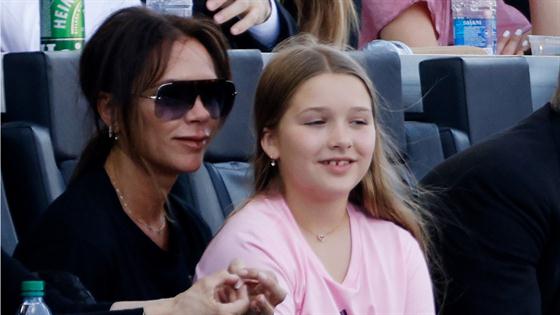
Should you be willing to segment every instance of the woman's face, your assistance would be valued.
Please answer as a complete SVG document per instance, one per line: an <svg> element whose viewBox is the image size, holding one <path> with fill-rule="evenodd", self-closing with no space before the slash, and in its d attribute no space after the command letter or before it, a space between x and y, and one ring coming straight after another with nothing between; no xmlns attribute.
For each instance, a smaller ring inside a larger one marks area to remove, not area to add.
<svg viewBox="0 0 560 315"><path fill-rule="evenodd" d="M294 95L286 112L275 129L265 133L262 144L269 157L279 160L278 166L286 194L301 194L307 198L347 198L351 190L361 181L371 164L375 143L375 128L370 96L363 82L353 75L325 73L314 77L302 84Z"/></svg>
<svg viewBox="0 0 560 315"><path fill-rule="evenodd" d="M219 124L219 120L212 118L198 96L192 108L179 118L168 120L156 117L154 100L142 97L138 98L139 115L142 122L143 128L140 140L142 144L140 154L156 172L177 173L194 171L200 168L205 150L211 137ZM215 71L212 60L204 46L194 39L187 38L175 42L172 47L169 61L163 75L153 88L146 91L145 95L153 95L157 87L163 83L180 80L195 80L216 79Z"/></svg>

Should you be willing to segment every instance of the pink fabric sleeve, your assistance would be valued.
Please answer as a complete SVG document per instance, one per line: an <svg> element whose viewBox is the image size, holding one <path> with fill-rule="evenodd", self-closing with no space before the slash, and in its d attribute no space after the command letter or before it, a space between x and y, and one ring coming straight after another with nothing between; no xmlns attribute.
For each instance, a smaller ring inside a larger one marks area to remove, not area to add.
<svg viewBox="0 0 560 315"><path fill-rule="evenodd" d="M276 277L280 286L284 288L288 293L283 303L277 306L275 310L275 314L295 314L296 310L292 295L289 293L294 291L282 266L283 262L279 260L285 255L270 249L277 247L267 243L263 238L258 238L259 232L252 233L248 233L246 228L238 226L244 220L231 220L219 233L208 246L196 268L196 275L195 279L199 279L213 273L227 268L230 262L235 259L239 259L248 267L271 271Z"/></svg>
<svg viewBox="0 0 560 315"><path fill-rule="evenodd" d="M504 3L504 0L497 0L497 35L498 39L501 38L504 31L508 30L513 34L517 29L521 29L523 33L528 32L531 28L531 23L527 20L523 14L513 7Z"/></svg>
<svg viewBox="0 0 560 315"><path fill-rule="evenodd" d="M407 275L408 277L406 295L406 314L435 314L434 298L430 275L425 258L416 240L411 235L406 232L408 238L407 242L409 246L408 252Z"/></svg>
<svg viewBox="0 0 560 315"><path fill-rule="evenodd" d="M431 18L438 36L438 41L440 45L447 45L449 38L451 22L450 17L450 0L368 0L362 2L362 21L359 45L360 48L371 41L379 38L379 34L385 26L386 26L404 11L417 2L426 2L431 15Z"/></svg>

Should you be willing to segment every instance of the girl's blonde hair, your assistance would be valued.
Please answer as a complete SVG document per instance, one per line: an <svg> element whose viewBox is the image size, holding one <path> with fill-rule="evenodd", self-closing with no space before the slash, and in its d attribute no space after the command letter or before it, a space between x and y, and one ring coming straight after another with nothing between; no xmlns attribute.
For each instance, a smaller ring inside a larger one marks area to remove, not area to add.
<svg viewBox="0 0 560 315"><path fill-rule="evenodd" d="M351 32L359 29L359 20L352 0L294 0L295 5L297 12L297 23L301 32L312 34L322 42L331 44L339 48L345 48L349 42Z"/></svg>
<svg viewBox="0 0 560 315"><path fill-rule="evenodd" d="M358 185L351 191L350 201L360 206L365 213L371 217L391 221L409 231L417 240L427 255L429 240L426 229L426 213L417 201L416 191L408 183L408 172L399 161L402 161L390 140L379 123L379 109L375 90L366 73L359 64L346 54L332 47L323 44L311 43L300 38L292 41L292 45L287 45L276 54L266 67L259 82L256 95L254 112L256 137L256 152L254 160L254 176L255 194L264 193L273 188L274 183L282 183L277 168L269 166L271 161L260 145L265 128L274 130L287 110L294 95L302 84L312 78L324 73L345 74L353 76L361 80L370 94L376 130L374 155L367 173Z"/></svg>

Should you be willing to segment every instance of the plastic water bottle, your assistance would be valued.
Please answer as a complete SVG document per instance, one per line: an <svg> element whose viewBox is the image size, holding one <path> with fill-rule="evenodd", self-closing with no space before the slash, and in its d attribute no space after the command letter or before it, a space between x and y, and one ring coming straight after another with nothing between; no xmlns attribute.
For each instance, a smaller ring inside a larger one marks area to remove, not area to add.
<svg viewBox="0 0 560 315"><path fill-rule="evenodd" d="M170 14L179 16L184 17L191 17L192 15L193 4L193 0L146 0L146 7L160 12L164 14Z"/></svg>
<svg viewBox="0 0 560 315"><path fill-rule="evenodd" d="M497 37L496 32L496 0L452 0L452 5L454 32L454 45L466 45L478 47L485 49L490 54L495 54L496 50Z"/></svg>
<svg viewBox="0 0 560 315"><path fill-rule="evenodd" d="M84 21L84 5L82 0L40 0L40 12L41 50L46 51L75 50L81 49L83 45L85 36Z"/></svg>
<svg viewBox="0 0 560 315"><path fill-rule="evenodd" d="M23 302L20 307L16 315L52 315L49 309L43 300L44 292L44 281L23 281L21 286L22 292Z"/></svg>

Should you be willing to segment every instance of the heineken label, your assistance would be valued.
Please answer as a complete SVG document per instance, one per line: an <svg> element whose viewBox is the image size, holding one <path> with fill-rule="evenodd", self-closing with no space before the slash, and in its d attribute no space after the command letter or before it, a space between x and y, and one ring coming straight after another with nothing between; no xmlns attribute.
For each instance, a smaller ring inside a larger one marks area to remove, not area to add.
<svg viewBox="0 0 560 315"><path fill-rule="evenodd" d="M83 0L41 0L41 50L46 51L75 50L81 49L84 41L84 25Z"/></svg>

